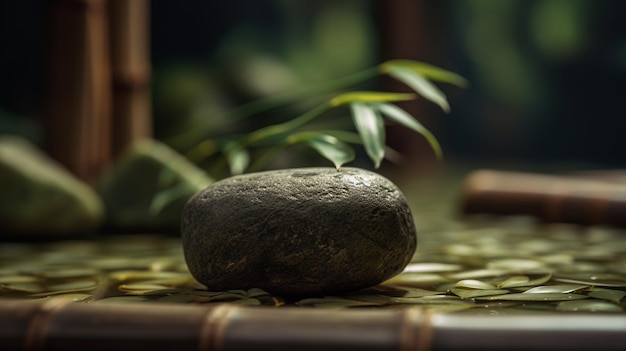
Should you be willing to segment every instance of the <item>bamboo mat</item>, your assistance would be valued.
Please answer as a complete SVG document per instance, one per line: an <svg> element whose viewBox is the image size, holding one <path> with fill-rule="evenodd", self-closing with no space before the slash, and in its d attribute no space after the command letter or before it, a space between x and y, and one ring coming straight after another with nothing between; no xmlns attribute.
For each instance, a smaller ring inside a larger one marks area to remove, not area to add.
<svg viewBox="0 0 626 351"><path fill-rule="evenodd" d="M592 312L623 314L626 306L626 235L622 229L554 224L541 224L529 218L520 217L459 219L454 214L459 181L417 182L403 188L413 209L418 229L418 249L412 262L403 273L376 287L339 296L319 296L288 300L259 289L223 291L210 291L195 281L186 270L179 237L156 235L102 235L94 238L34 244L4 243L0 246L0 298L45 301L61 297L83 304L131 303L217 304L227 302L240 305L291 306L301 308L364 309L393 309L423 306L438 312L478 315L522 314L529 312L550 314Z"/></svg>

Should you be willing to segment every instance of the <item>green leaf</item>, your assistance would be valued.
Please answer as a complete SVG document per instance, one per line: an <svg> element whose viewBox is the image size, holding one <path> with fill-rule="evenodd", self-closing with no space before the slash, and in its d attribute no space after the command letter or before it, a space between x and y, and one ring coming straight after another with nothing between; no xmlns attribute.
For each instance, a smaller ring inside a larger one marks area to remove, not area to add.
<svg viewBox="0 0 626 351"><path fill-rule="evenodd" d="M566 301L582 299L586 299L587 296L579 294L551 293L515 293L511 294L507 294L486 297L482 297L479 299L493 300L516 301L540 301L544 302L555 301Z"/></svg>
<svg viewBox="0 0 626 351"><path fill-rule="evenodd" d="M613 303L601 300L591 299L587 300L565 301L558 304L556 308L557 311L570 312L622 312L623 308Z"/></svg>
<svg viewBox="0 0 626 351"><path fill-rule="evenodd" d="M236 146L227 147L225 151L226 158L230 168L230 173L234 175L238 175L244 173L250 162L250 157L248 151L242 147Z"/></svg>
<svg viewBox="0 0 626 351"><path fill-rule="evenodd" d="M458 282L454 285L455 288L470 289L491 290L497 289L495 288L497 287L493 285L482 281L470 279L465 279L467 280L462 280Z"/></svg>
<svg viewBox="0 0 626 351"><path fill-rule="evenodd" d="M422 135L432 148L438 160L443 159L443 153L440 145L433 134L407 112L401 108L395 105L386 103L379 103L374 106L378 110L385 116L391 120L400 124Z"/></svg>
<svg viewBox="0 0 626 351"><path fill-rule="evenodd" d="M189 197L190 192L189 185L182 183L164 190L160 191L153 196L149 209L149 213L156 215L162 211L165 207L177 200L183 197Z"/></svg>
<svg viewBox="0 0 626 351"><path fill-rule="evenodd" d="M538 286L524 291L524 293L570 293L578 291L589 287L587 285L571 284L557 284L559 285L554 285Z"/></svg>
<svg viewBox="0 0 626 351"><path fill-rule="evenodd" d="M336 107L357 102L363 103L370 102L388 102L407 101L415 99L415 94L405 93L376 92L368 91L356 91L354 92L349 92L341 94L331 99L330 102L331 107Z"/></svg>
<svg viewBox="0 0 626 351"><path fill-rule="evenodd" d="M290 144L298 143L302 142L314 149L321 155L332 162L338 170L344 164L351 161L355 158L355 153L352 147L333 136L315 132L303 132L291 136L286 140Z"/></svg>
<svg viewBox="0 0 626 351"><path fill-rule="evenodd" d="M422 75L413 70L402 67L392 67L388 73L390 76L402 82L418 93L420 95L426 99L440 106L444 112L449 112L450 108L444 93Z"/></svg>
<svg viewBox="0 0 626 351"><path fill-rule="evenodd" d="M362 139L366 152L372 161L374 162L375 168L379 168L384 157L385 149L385 131L382 116L371 105L360 102L353 102L350 106L352 111L352 115L355 126Z"/></svg>
<svg viewBox="0 0 626 351"><path fill-rule="evenodd" d="M395 67L400 67L412 70L427 78L440 82L453 84L460 87L466 87L468 83L466 79L457 74L433 65L422 62L410 60L391 60L381 64L381 70L383 73L387 73Z"/></svg>
<svg viewBox="0 0 626 351"><path fill-rule="evenodd" d="M500 295L508 293L508 290L500 289L479 289L469 288L471 289L463 288L454 288L450 291L460 297L466 299L470 299L474 298L487 296Z"/></svg>
<svg viewBox="0 0 626 351"><path fill-rule="evenodd" d="M588 294L589 296L594 298L612 301L618 303L626 296L626 292L621 290L607 289L594 287Z"/></svg>

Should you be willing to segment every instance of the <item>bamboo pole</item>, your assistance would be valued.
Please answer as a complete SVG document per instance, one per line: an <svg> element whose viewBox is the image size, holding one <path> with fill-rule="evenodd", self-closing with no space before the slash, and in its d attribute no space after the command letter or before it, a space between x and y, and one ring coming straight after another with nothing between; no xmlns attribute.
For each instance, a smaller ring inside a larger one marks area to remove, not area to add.
<svg viewBox="0 0 626 351"><path fill-rule="evenodd" d="M429 31L427 19L434 14L428 12L428 0L377 0L376 6L379 31L382 37L380 50L381 54L381 61L396 59L409 59L428 62L435 54L429 39L436 33ZM388 143L391 149L399 151L404 172L423 174L424 170L434 169L438 166L436 158L430 147L424 138L418 138L410 129L392 125L387 127ZM437 131L437 120L429 118L429 106L425 99L416 99L415 101L401 102L398 105L420 119L420 122L436 135ZM405 92L409 89L400 82L389 79L381 82L385 90Z"/></svg>
<svg viewBox="0 0 626 351"><path fill-rule="evenodd" d="M626 342L626 318L620 314L555 314L480 316L457 314L438 314L419 308L395 309L327 310L303 308L244 307L226 304L212 306L148 304L90 304L74 303L61 299L53 299L42 303L14 300L0 301L0 350L119 350L224 350L407 350L486 350L622 350Z"/></svg>
<svg viewBox="0 0 626 351"><path fill-rule="evenodd" d="M110 161L110 112L111 99L110 88L111 84L108 42L107 11L105 0L54 0L49 3L50 13L49 68L45 125L47 148L50 154L80 178L91 182Z"/></svg>
<svg viewBox="0 0 626 351"><path fill-rule="evenodd" d="M113 108L112 153L115 158L135 140L152 137L150 77L149 36L149 0L109 0L110 18L111 48L113 91Z"/></svg>
<svg viewBox="0 0 626 351"><path fill-rule="evenodd" d="M488 213L506 215L521 214L534 216L547 222L562 222L591 225L598 224L621 226L626 226L626 185L617 182L595 180L578 176L553 176L524 173L481 170L474 172L467 177L464 185L462 211L465 214Z"/></svg>

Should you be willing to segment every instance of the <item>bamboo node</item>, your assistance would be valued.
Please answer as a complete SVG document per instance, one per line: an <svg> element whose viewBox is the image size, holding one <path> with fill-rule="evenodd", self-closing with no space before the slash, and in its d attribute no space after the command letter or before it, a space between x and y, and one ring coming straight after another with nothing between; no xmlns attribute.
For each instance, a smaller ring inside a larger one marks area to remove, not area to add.
<svg viewBox="0 0 626 351"><path fill-rule="evenodd" d="M41 351L45 349L45 343L47 335L47 332L50 322L57 312L70 303L73 300L65 298L54 298L38 305L37 309L35 311L30 323L27 328L26 331L24 343L24 350L29 351Z"/></svg>
<svg viewBox="0 0 626 351"><path fill-rule="evenodd" d="M433 310L420 307L408 308L403 314L403 321L401 333L400 346L400 351L430 351L432 348L433 330L431 318L432 319Z"/></svg>
<svg viewBox="0 0 626 351"><path fill-rule="evenodd" d="M213 308L209 309L201 325L198 346L198 351L217 351L223 349L223 340L224 332L229 321L230 321L229 317L233 311L237 309L237 306L230 304L223 304Z"/></svg>

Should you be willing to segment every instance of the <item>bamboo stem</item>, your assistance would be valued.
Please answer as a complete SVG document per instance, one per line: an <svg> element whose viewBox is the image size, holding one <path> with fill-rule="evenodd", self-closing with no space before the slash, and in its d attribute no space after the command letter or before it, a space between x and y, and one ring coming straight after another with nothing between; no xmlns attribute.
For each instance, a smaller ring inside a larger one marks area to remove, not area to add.
<svg viewBox="0 0 626 351"><path fill-rule="evenodd" d="M50 3L50 65L48 81L47 111L45 120L47 145L50 154L80 178L91 182L110 161L110 85L110 67L108 47L107 12L105 0L55 0Z"/></svg>
<svg viewBox="0 0 626 351"><path fill-rule="evenodd" d="M113 113L112 148L113 156L117 156L135 140L152 137L152 130L150 88L149 25L149 0L109 0L110 17L111 49L113 88Z"/></svg>
<svg viewBox="0 0 626 351"><path fill-rule="evenodd" d="M477 316L458 314L438 314L419 308L410 308L399 310L372 309L350 310L327 310L303 308L285 308L247 307L225 304L211 306L150 304L91 304L71 303L66 300L54 299L42 303L14 300L0 301L0 350L132 350L147 349L156 351L165 350L437 350L584 350L592 349L621 350L626 342L626 320L622 315L556 314Z"/></svg>
<svg viewBox="0 0 626 351"><path fill-rule="evenodd" d="M462 210L466 214L487 213L508 215L517 214L531 215L548 222L561 222L581 224L599 224L621 226L626 226L626 185L618 183L587 179L580 177L551 176L535 174L481 170L470 174L465 181Z"/></svg>

